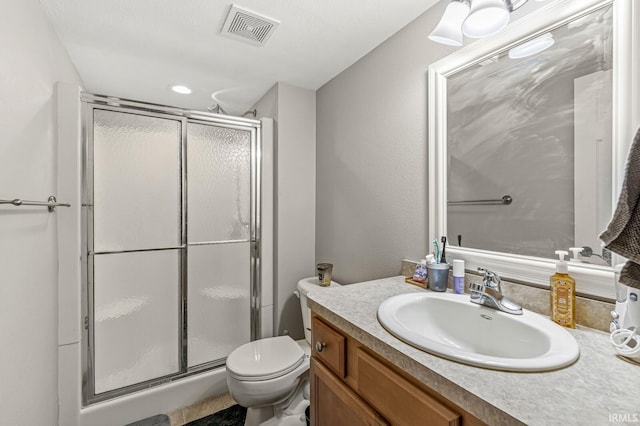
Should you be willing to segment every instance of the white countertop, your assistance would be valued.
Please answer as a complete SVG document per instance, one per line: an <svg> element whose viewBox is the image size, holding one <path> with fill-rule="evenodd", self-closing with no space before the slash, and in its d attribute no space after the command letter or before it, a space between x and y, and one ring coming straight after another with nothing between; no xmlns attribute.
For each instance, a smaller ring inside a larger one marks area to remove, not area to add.
<svg viewBox="0 0 640 426"><path fill-rule="evenodd" d="M313 311L328 320L398 367L406 371L426 385L488 424L497 425L524 423L530 425L582 425L640 424L640 366L617 356L610 344L607 333L579 326L574 330L569 330L577 341L581 352L579 359L570 366L556 371L536 373L521 373L490 370L461 364L424 352L401 341L385 330L377 321L377 308L382 301L397 294L426 291L404 282L404 277L400 276L316 291L308 293L309 304Z"/></svg>

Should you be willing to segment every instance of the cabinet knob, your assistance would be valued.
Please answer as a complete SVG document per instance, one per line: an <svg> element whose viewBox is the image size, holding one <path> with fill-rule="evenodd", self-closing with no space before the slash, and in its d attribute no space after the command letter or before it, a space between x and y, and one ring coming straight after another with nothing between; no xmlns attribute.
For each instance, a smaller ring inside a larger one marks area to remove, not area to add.
<svg viewBox="0 0 640 426"><path fill-rule="evenodd" d="M317 352L323 352L321 351L325 348L326 344L322 342L318 341L317 340L315 347Z"/></svg>

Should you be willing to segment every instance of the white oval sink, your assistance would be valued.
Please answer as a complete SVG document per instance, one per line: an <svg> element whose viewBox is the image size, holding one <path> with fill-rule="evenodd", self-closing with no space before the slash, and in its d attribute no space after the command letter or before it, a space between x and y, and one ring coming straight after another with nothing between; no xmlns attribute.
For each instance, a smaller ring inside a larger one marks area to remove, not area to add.
<svg viewBox="0 0 640 426"><path fill-rule="evenodd" d="M543 371L561 368L573 363L579 357L579 347L573 336L565 329L541 315L525 310L522 315L508 314L470 302L469 296L444 293L419 292L394 296L384 301L378 308L378 319L384 328L401 340L425 351L462 363L493 369L515 371Z"/></svg>

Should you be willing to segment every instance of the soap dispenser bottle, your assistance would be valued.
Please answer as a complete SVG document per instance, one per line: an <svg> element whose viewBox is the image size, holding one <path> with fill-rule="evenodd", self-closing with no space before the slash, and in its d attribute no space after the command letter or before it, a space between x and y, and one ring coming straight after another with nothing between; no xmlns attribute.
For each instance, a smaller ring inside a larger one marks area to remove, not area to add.
<svg viewBox="0 0 640 426"><path fill-rule="evenodd" d="M556 264L556 273L550 277L550 296L551 320L562 326L570 328L575 328L575 281L568 273L568 266L564 259L569 253L565 251L559 250L554 253L559 256L559 260Z"/></svg>

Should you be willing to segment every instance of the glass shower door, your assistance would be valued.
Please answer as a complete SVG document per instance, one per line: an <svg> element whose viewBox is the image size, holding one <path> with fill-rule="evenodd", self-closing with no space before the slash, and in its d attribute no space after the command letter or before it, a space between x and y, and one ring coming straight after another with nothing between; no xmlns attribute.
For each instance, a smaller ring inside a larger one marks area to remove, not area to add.
<svg viewBox="0 0 640 426"><path fill-rule="evenodd" d="M179 372L181 367L179 347L180 340L181 210L181 120L126 113L104 109L95 109L93 125L93 202L93 251L90 257L93 263L93 345L94 393L99 394Z"/></svg>
<svg viewBox="0 0 640 426"><path fill-rule="evenodd" d="M236 117L226 117L83 93L85 137L83 214L85 257L83 261L83 310L85 329L83 336L83 405L99 402L222 366L231 351L259 335L259 172L259 123Z"/></svg>
<svg viewBox="0 0 640 426"><path fill-rule="evenodd" d="M217 126L189 122L187 128L188 244L188 366L193 367L201 364L224 359L231 351L251 338L250 268L251 254L250 218L251 214L251 132L243 129L225 128Z"/></svg>

